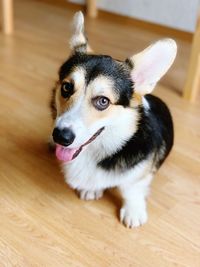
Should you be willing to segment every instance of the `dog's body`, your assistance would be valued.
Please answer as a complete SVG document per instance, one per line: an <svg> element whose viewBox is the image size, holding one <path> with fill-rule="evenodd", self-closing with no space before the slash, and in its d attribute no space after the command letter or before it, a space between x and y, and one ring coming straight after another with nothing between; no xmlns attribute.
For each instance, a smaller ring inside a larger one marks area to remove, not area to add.
<svg viewBox="0 0 200 267"><path fill-rule="evenodd" d="M70 186L80 192L80 197L87 200L100 198L106 188L118 187L124 200L124 204L120 212L120 219L128 227L138 226L146 222L147 218L146 205L146 198L153 176L168 155L173 145L173 125L170 113L166 105L159 99L149 94L157 82L170 66L175 58L176 46L172 40L166 40L160 41L143 52L123 62L115 60L108 56L88 54L89 48L83 32L83 15L79 12L75 18L75 32L71 41L73 52L71 56L61 67L59 74L59 80L53 94L52 105L53 116L55 120L53 138L56 144L56 154L58 159L63 161L62 166L66 181ZM160 58L155 60L162 67L154 66L154 59L158 53Z"/></svg>

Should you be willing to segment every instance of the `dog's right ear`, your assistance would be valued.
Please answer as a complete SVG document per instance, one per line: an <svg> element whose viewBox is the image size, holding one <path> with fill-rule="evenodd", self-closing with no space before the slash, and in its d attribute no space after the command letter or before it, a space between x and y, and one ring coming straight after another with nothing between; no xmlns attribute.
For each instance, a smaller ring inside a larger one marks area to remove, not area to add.
<svg viewBox="0 0 200 267"><path fill-rule="evenodd" d="M80 11L76 13L75 14L73 19L72 32L72 36L70 40L70 47L73 53L87 53L92 51L89 46L85 35L84 28L84 17L82 12Z"/></svg>
<svg viewBox="0 0 200 267"><path fill-rule="evenodd" d="M152 92L156 84L161 78L168 70L171 66L176 56L177 50L177 46L175 41L171 39L163 39L158 41L141 52L135 55L128 59L128 61L132 67L131 72L131 79L134 84L134 91L139 95L143 95L148 94Z"/></svg>

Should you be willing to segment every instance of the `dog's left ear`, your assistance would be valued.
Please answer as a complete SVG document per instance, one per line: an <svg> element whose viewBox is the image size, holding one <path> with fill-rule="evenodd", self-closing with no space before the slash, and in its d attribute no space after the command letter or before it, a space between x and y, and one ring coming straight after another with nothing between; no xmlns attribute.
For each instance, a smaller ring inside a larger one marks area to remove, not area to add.
<svg viewBox="0 0 200 267"><path fill-rule="evenodd" d="M84 28L84 17L82 12L80 11L76 13L75 14L73 18L72 31L72 36L70 40L70 45L72 52L76 53L86 53L91 52L91 50L88 44L87 39L85 35Z"/></svg>
<svg viewBox="0 0 200 267"><path fill-rule="evenodd" d="M132 66L131 74L131 78L134 83L134 92L140 95L144 95L152 92L156 84L160 79L168 70L172 64L176 56L177 50L177 46L175 41L171 39L163 39L150 46L144 50L140 53L135 55L127 60Z"/></svg>

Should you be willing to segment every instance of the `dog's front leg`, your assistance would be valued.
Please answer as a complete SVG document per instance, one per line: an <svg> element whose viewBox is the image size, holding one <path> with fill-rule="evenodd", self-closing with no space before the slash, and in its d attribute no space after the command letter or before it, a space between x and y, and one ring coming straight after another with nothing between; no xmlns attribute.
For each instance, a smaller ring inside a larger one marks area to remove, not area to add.
<svg viewBox="0 0 200 267"><path fill-rule="evenodd" d="M150 183L153 177L153 174L149 174L137 182L135 183L131 183L123 184L123 185L119 187L121 193L124 201L124 203L120 211L120 221L126 226L130 228L135 227L137 227L146 223L148 218L146 204L146 198L148 194L149 188Z"/></svg>

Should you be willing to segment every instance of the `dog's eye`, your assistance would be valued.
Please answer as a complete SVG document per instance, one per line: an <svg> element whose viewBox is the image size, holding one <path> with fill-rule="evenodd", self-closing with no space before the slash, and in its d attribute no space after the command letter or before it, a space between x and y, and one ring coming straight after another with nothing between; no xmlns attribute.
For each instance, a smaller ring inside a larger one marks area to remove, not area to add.
<svg viewBox="0 0 200 267"><path fill-rule="evenodd" d="M63 98L67 98L71 96L73 94L74 88L74 84L70 82L63 82L61 86L61 94Z"/></svg>
<svg viewBox="0 0 200 267"><path fill-rule="evenodd" d="M106 97L102 96L98 96L100 97L97 97L93 99L92 98L92 102L95 108L98 110L102 111L106 109L106 107L107 109L110 103L110 100Z"/></svg>

